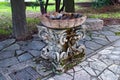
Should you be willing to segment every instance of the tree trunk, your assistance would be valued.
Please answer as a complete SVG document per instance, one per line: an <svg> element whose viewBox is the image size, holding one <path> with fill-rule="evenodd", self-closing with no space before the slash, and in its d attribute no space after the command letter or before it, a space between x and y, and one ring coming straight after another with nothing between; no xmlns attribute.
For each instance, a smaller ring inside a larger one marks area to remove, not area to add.
<svg viewBox="0 0 120 80"><path fill-rule="evenodd" d="M28 31L26 25L26 18L25 9L25 5L24 0L11 0L11 4L12 16L12 20L13 32L13 36L17 39L22 39L26 37L27 37L27 33Z"/></svg>
<svg viewBox="0 0 120 80"><path fill-rule="evenodd" d="M75 6L74 8L75 4L74 6L74 0L63 0L63 4L65 5L65 11L68 12L75 12Z"/></svg>

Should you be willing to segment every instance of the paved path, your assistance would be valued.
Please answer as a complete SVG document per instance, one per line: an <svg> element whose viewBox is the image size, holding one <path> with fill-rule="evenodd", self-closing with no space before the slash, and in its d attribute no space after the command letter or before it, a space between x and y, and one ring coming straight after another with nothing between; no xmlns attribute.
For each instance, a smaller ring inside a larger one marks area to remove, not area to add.
<svg viewBox="0 0 120 80"><path fill-rule="evenodd" d="M45 61L40 60L42 61L39 62L40 64L36 64L34 61L40 54L41 49L47 45L36 36L38 35L33 35L34 38L32 40L24 41L19 41L19 42L14 39L10 39L0 42L0 80L43 80L120 80L120 36L118 36L117 37L116 32L120 32L120 25L113 25L111 26L107 26L103 28L103 30L96 31L90 32L87 34L86 38L78 42L80 43L84 43L87 49L86 50L86 59L81 63L76 66L72 69L60 75L55 75L51 73L53 72L49 70L45 71L45 67L41 64Z"/></svg>

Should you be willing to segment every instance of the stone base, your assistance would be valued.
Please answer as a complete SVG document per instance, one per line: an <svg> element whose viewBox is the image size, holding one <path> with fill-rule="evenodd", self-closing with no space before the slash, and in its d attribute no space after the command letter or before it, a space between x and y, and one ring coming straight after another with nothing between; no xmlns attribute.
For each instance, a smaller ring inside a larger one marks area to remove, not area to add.
<svg viewBox="0 0 120 80"><path fill-rule="evenodd" d="M103 24L104 24L103 20L99 19L88 18L85 22L84 24L87 30L99 30L103 28Z"/></svg>

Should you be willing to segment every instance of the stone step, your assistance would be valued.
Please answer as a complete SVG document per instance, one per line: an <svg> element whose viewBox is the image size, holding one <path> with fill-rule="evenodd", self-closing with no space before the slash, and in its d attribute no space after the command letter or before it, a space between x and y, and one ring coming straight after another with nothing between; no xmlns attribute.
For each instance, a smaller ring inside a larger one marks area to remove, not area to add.
<svg viewBox="0 0 120 80"><path fill-rule="evenodd" d="M104 24L103 20L99 19L88 18L85 22L84 24L87 30L101 30L103 28L103 24Z"/></svg>

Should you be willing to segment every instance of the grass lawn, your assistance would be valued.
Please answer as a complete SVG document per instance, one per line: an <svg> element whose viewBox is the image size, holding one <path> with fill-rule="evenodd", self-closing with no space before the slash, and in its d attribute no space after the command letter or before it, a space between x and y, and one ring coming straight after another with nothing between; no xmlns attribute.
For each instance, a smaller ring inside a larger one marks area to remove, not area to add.
<svg viewBox="0 0 120 80"><path fill-rule="evenodd" d="M120 19L120 5L116 6L110 6L102 8L96 9L91 8L93 7L86 7L88 8L84 7L78 6L75 7L77 13L78 12L79 12L84 14L91 18L111 18ZM12 30L12 29L11 25L12 27L11 12L11 8L9 3L4 2L0 2L0 36L1 34L3 35L7 35L11 34ZM32 7L34 8L30 7L26 7L26 12L28 16L28 12L29 13L33 13L33 14L32 16L34 17L29 16L27 18L27 25L29 28L29 30L35 29L36 27L36 23L37 25L40 21L39 18L34 16L34 14L39 13L40 13L40 8L38 7ZM48 12L56 10L55 9L55 7L53 6L48 6ZM85 2L90 0L74 0L77 2L81 1L81 2L85 1ZM52 2L55 0L49 0Z"/></svg>

